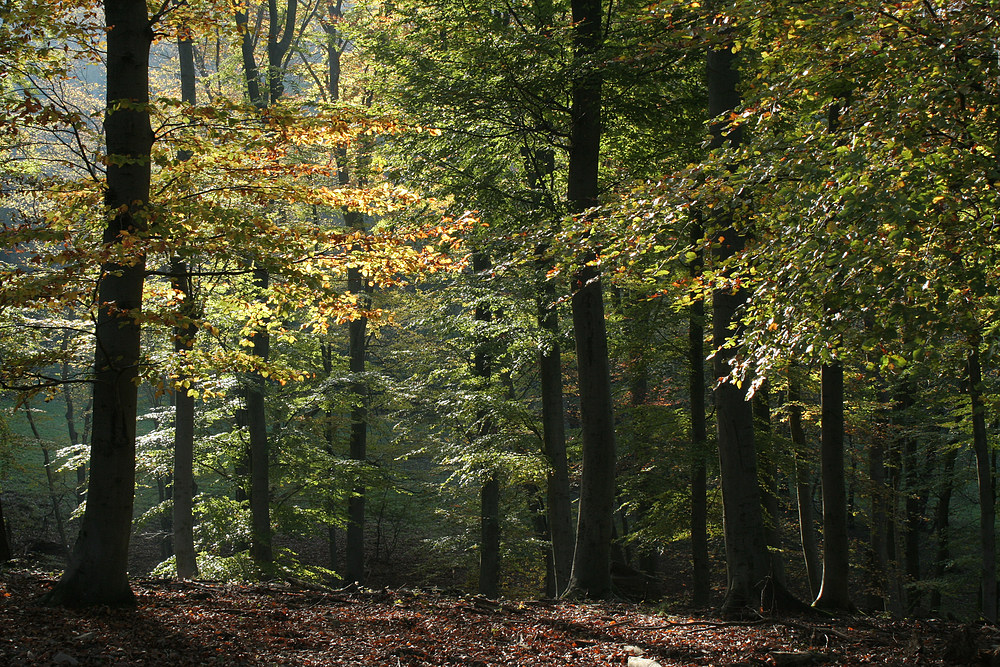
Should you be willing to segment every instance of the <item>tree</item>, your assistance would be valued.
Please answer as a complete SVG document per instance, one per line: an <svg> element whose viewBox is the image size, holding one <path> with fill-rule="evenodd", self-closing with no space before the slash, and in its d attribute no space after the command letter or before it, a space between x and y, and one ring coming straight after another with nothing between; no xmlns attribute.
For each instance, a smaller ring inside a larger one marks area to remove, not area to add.
<svg viewBox="0 0 1000 667"><path fill-rule="evenodd" d="M849 593L848 573L849 569L849 552L846 491L844 481L844 448L843 369L839 362L823 364L821 371L822 434L821 439L821 474L823 494L823 572L819 593L814 603L817 608L845 611L852 608Z"/></svg>
<svg viewBox="0 0 1000 667"><path fill-rule="evenodd" d="M726 285L713 292L713 343L715 347L714 371L719 383L715 389L717 433L722 483L728 576L727 590L722 609L728 613L738 613L748 607L755 607L770 576L770 563L767 551L757 475L757 456L754 437L752 407L743 390L729 379L732 373L730 361L737 354L730 340L739 337L738 312L748 298L746 290ZM717 119L738 107L736 57L731 46L723 45L709 48L707 59L708 109L710 118ZM735 227L736 221L724 218L716 221L716 229L711 233L718 238L717 261L722 262L738 256L746 241ZM716 120L712 125L712 148L720 148L727 140L735 147L743 140L740 127L730 128L726 122Z"/></svg>
<svg viewBox="0 0 1000 667"><path fill-rule="evenodd" d="M193 464L194 455L195 419L195 399L189 390L183 386L174 392L175 413L174 428L174 458L172 491L173 503L172 523L173 527L173 543L177 577L183 579L198 577L198 570L194 542L194 525L193 506L195 487ZM181 257L174 257L171 264L172 286L180 296L182 316L174 332L174 352L180 354L193 349L197 328L194 320L198 314L192 280L187 262ZM180 38L178 42L182 102L192 105L196 104L195 68L192 42L190 38ZM177 159L189 159L191 154L181 151Z"/></svg>
<svg viewBox="0 0 1000 667"><path fill-rule="evenodd" d="M140 355L140 320L146 256L129 250L126 240L147 230L153 132L150 126L148 57L153 34L145 3L123 0L105 0L104 13L107 31L107 106L105 124L108 159L105 209L110 216L102 239L109 257L101 266L98 300L90 474L86 507L67 569L47 598L50 603L71 606L102 604L131 604L134 600L127 576L128 551L133 509L137 390Z"/></svg>
<svg viewBox="0 0 1000 667"><path fill-rule="evenodd" d="M604 598L611 594L610 558L615 492L616 451L609 362L601 275L595 265L596 255L592 252L582 258L583 265L574 272L572 306L579 380L583 457L579 512L573 566L565 595ZM578 69L573 77L567 198L576 215L585 216L588 209L597 204L599 191L598 172L600 156L602 78L596 62L602 43L602 4L594 0L572 0L574 54Z"/></svg>

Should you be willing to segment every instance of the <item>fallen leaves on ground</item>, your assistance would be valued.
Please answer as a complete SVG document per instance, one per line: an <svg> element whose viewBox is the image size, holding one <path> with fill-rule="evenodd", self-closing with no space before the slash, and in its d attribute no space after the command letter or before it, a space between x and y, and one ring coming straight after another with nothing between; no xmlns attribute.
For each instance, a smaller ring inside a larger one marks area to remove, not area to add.
<svg viewBox="0 0 1000 667"><path fill-rule="evenodd" d="M1000 665L1000 635L995 627L931 621L894 622L856 617L834 623L823 619L769 619L735 624L703 617L666 616L626 603L581 604L558 601L495 601L474 597L451 597L438 592L399 590L347 592L322 590L288 583L247 586L165 580L134 581L138 605L133 609L101 607L77 611L41 606L38 599L55 581L38 573L15 571L0 576L0 665L151 665L164 666L217 665L313 665L416 666L571 665L581 667L615 665L763 665Z"/></svg>

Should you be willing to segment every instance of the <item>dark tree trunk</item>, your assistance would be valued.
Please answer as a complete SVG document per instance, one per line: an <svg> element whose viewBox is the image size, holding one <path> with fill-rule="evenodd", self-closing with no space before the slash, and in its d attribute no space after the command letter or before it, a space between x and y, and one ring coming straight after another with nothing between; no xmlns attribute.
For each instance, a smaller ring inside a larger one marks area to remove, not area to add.
<svg viewBox="0 0 1000 667"><path fill-rule="evenodd" d="M550 282L542 282L539 288L538 319L540 328L548 335L550 342L539 353L542 413L543 441L544 452L550 465L546 481L548 530L550 536L554 583L553 597L562 593L566 588L572 567L573 545L572 510L566 444L563 400L562 367L555 288Z"/></svg>
<svg viewBox="0 0 1000 667"><path fill-rule="evenodd" d="M246 380L245 393L245 416L249 439L249 449L245 461L237 464L237 477L242 478L241 467L249 472L249 499L251 518L251 555L258 567L267 570L273 560L269 506L269 447L264 395L265 379L258 373L254 373ZM250 103L260 109L266 108L267 103L260 85L260 76L252 46L252 38L245 13L237 11L236 20L242 31L241 43L244 74ZM265 328L255 332L251 338L253 355L262 361L267 361L270 345L269 335ZM256 267L253 274L255 287L261 292L261 299L269 285L269 273L266 268ZM276 10L273 1L269 3L273 12L269 18L272 24L277 22ZM268 71L267 82L271 82L277 75ZM237 500L241 494L237 489Z"/></svg>
<svg viewBox="0 0 1000 667"><path fill-rule="evenodd" d="M269 457L270 445L268 435L265 399L265 379L257 372L249 378L246 390L247 425L250 443L249 462L250 474L251 556L261 569L269 569L273 561L272 534L270 518ZM265 79L268 98L261 89L259 72L253 50L245 13L237 12L237 23L242 25L244 31L241 45L245 79L251 103L261 109L278 100L283 92L283 60L291 43L295 27L297 0L288 0L285 16L280 21L276 0L268 0L268 29L267 52L268 66ZM251 337L253 354L262 361L268 361L270 346L269 335L265 328L257 331ZM254 271L254 286L264 295L269 286L270 278L267 268L258 266Z"/></svg>
<svg viewBox="0 0 1000 667"><path fill-rule="evenodd" d="M540 244L536 248L536 298L538 326L547 338L538 353L541 399L543 452L549 463L546 485L547 503L547 524L550 546L547 562L551 564L553 590L548 592L553 598L562 594L568 583L573 561L573 542L572 509L566 445L561 348L555 283L546 278L552 262L548 257L548 244ZM529 183L536 195L532 198L536 209L541 207L546 178L554 172L554 155L551 150L539 151L526 149L521 153L525 157Z"/></svg>
<svg viewBox="0 0 1000 667"><path fill-rule="evenodd" d="M79 535L65 573L48 596L50 603L74 606L135 603L127 573L135 484L135 440L138 366L140 359L140 313L145 270L145 257L140 255L127 264L103 264L98 289L91 465L87 501ZM145 3L132 0L104 0L107 35L107 113L104 121L108 160L105 206L111 215L102 240L108 247L122 243L122 232L141 235L145 230L144 210L149 201L151 148L153 141L148 108L148 57L153 36Z"/></svg>
<svg viewBox="0 0 1000 667"><path fill-rule="evenodd" d="M345 565L344 578L348 583L363 584L365 577L365 541L366 487L363 467L367 460L368 412L368 389L363 377L366 368L367 348L367 318L362 316L351 320L348 326L348 346L349 368L353 378L351 388L354 395L354 404L351 410L351 425L349 447L349 456L356 464L357 471L348 502L348 518L345 545ZM327 37L328 77L328 94L332 102L340 98L341 56L347 42L341 38L338 25L343 16L341 0L327 3L328 20L324 26ZM347 287L361 309L368 306L367 281L357 266L348 269ZM352 180L346 149L338 149L337 154L339 184L343 187L349 186ZM345 226L353 230L364 231L364 217L362 212L343 210ZM272 87L272 100L281 89ZM289 11L294 16L293 2L289 2ZM278 44L284 54L288 47L287 43L282 47ZM284 37L290 40L290 29Z"/></svg>
<svg viewBox="0 0 1000 667"><path fill-rule="evenodd" d="M690 525L693 574L692 589L692 604L701 608L709 604L711 592L711 576L708 541L707 448L707 426L705 396L706 392L704 338L705 308L703 299L697 297L689 307L688 320L689 396L691 431L691 510ZM703 262L700 247L704 231L698 223L692 230L692 242L695 246L696 258L689 267L693 279L700 277Z"/></svg>
<svg viewBox="0 0 1000 667"><path fill-rule="evenodd" d="M272 534L270 515L269 452L270 446L267 429L265 397L265 378L256 371L248 380L246 391L246 405L247 425L250 443L249 460L250 482L249 496L251 520L251 538L250 553L255 563L264 570L268 569L273 561ZM251 336L253 355L263 362L268 361L270 349L270 338L266 330L259 330ZM264 295L269 286L269 274L267 270L258 268L254 272L255 287Z"/></svg>
<svg viewBox="0 0 1000 667"><path fill-rule="evenodd" d="M847 525L847 505L844 466L844 407L843 368L839 362L824 363L821 369L821 474L823 497L823 573L820 592L813 604L818 608L828 610L847 611L852 608L849 591L849 545Z"/></svg>
<svg viewBox="0 0 1000 667"><path fill-rule="evenodd" d="M982 372L977 339L967 358L968 389L972 411L973 433L973 447L976 458L980 513L981 589L981 611L984 618L994 624L997 620L996 528L995 493L993 482L993 472L985 423L985 409L981 397Z"/></svg>
<svg viewBox="0 0 1000 667"><path fill-rule="evenodd" d="M34 419L30 405L27 400L23 403L26 417L33 435L40 447L43 454L43 462L54 520L61 546L64 550L68 543L65 531L59 499L55 486L55 482L51 466L51 460L49 451L42 439Z"/></svg>
<svg viewBox="0 0 1000 667"><path fill-rule="evenodd" d="M728 615L740 614L745 609L759 607L764 589L770 581L770 560L767 550L757 470L757 458L752 409L741 388L728 381L719 384L715 391L717 431L722 488L727 564L727 590L722 612ZM714 358L714 377L727 378L731 372L730 361L737 351L730 346L729 339L738 332L737 313L749 297L744 289L717 289L713 295L713 343L717 351ZM739 102L734 53L730 47L711 48L707 55L708 112L714 119L736 108ZM719 219L713 237L718 239L718 258L721 263L743 250L745 241L731 226L732 220ZM739 127L726 131L727 123L714 121L712 128L712 148L720 147L728 140L734 147L742 141Z"/></svg>
<svg viewBox="0 0 1000 667"><path fill-rule="evenodd" d="M62 391L66 407L65 414L67 432L71 446L75 446L83 442L77 428L76 419L75 404L71 385L67 384ZM77 484L75 492L77 505L82 504L85 498L86 480L86 464L80 464L76 470ZM61 377L65 383L69 378L69 363L64 361L61 371ZM63 352L68 352L69 336L63 338L62 348Z"/></svg>
<svg viewBox="0 0 1000 667"><path fill-rule="evenodd" d="M500 580L500 485L495 473L490 472L484 480L481 489L481 505L480 566L478 590L479 594L489 598L499 598Z"/></svg>
<svg viewBox="0 0 1000 667"><path fill-rule="evenodd" d="M911 420L910 412L914 404L914 387L911 380L905 379L899 388L895 408L900 417L899 421L901 448L905 477L905 516L903 526L903 542L907 588L906 614L911 617L919 607L923 592L918 584L921 579L921 564L922 532L928 487L924 480L925 472L918 464L918 443L908 427Z"/></svg>
<svg viewBox="0 0 1000 667"><path fill-rule="evenodd" d="M330 475L330 486L328 490L327 509L331 517L331 521L327 525L327 537L329 557L328 568L337 574L340 566L338 550L338 537L337 522L332 519L337 511L337 504L333 498L333 481L335 469L331 466ZM324 436L326 450L332 461L337 455L337 441L335 423L336 416L334 411L328 406L324 414ZM322 365L325 377L329 379L333 371L333 345L329 343L320 343ZM336 579L341 582L344 578L338 574Z"/></svg>
<svg viewBox="0 0 1000 667"><path fill-rule="evenodd" d="M327 14L321 25L326 35L327 67L327 96L331 102L339 101L341 69L341 58L346 42L341 38L339 24L343 17L341 0L327 3ZM332 458L337 456L335 418L334 410L326 409L324 433L327 452ZM336 573L339 568L337 526L332 520L327 526L327 536L329 555L329 568ZM333 345L322 341L320 345L324 375L329 378L333 369ZM342 185L350 182L346 150L341 149L336 152L338 163L338 180ZM364 535L363 524L364 498L362 494L361 515L362 522L360 534L362 546L361 555L353 557L352 574L364 573L364 554L363 549ZM327 508L331 517L337 512L336 503L330 500ZM328 494L333 496L333 469ZM353 341L349 330L349 350L353 350ZM352 420L352 446L355 435L354 425ZM367 442L367 427L365 433L365 449ZM349 500L348 514L350 518L351 509Z"/></svg>
<svg viewBox="0 0 1000 667"><path fill-rule="evenodd" d="M523 488L527 496L527 508L531 516L532 527L535 538L541 542L549 544L549 548L544 551L545 572L544 593L546 598L553 599L557 596L556 579L551 546L551 537L548 524L544 497L536 486L532 484L526 484Z"/></svg>
<svg viewBox="0 0 1000 667"><path fill-rule="evenodd" d="M198 572L194 542L193 502L195 487L193 468L194 440L195 400L183 386L174 391L174 412L173 527L173 545L178 579L188 579L198 577ZM174 350L178 353L189 352L193 347L197 329L193 321L198 311L194 299L192 280L186 260L175 256L171 265L172 287L183 299L181 306L181 322L174 330ZM182 101L192 105L196 103L195 70L192 44L190 40L178 40ZM177 159L186 160L191 156L182 150Z"/></svg>
<svg viewBox="0 0 1000 667"><path fill-rule="evenodd" d="M934 519L936 538L936 554L934 568L934 578L940 581L946 576L951 559L950 534L950 505L954 487L954 471L959 451L958 447L951 446L946 449L943 462L942 481L937 497ZM942 597L941 587L935 587L930 593L930 612L935 615L941 611Z"/></svg>
<svg viewBox="0 0 1000 667"><path fill-rule="evenodd" d="M366 383L362 378L365 371L367 318L359 317L349 322L349 368L353 377L352 388L355 403L351 410L351 426L349 452L351 459L356 462L358 468L348 505L348 519L346 539L345 578L348 583L364 584L365 562L365 541L364 534L366 490L363 467L367 459L368 408ZM348 291L357 296L359 305L365 305L364 279L359 268L350 268L348 274ZM361 226L360 213L351 213L344 216L356 228Z"/></svg>
<svg viewBox="0 0 1000 667"><path fill-rule="evenodd" d="M818 596L822 579L821 564L817 540L813 507L813 478L802 420L801 394L795 368L789 370L788 407L790 436L795 460L796 494L800 532L800 542L812 600Z"/></svg>
<svg viewBox="0 0 1000 667"><path fill-rule="evenodd" d="M758 443L759 458L762 477L762 498L765 515L765 534L771 559L771 570L774 581L782 586L786 585L781 531L780 527L781 513L778 489L778 471L775 458L776 454L772 435L769 383L765 380L756 391L752 402L756 431L755 438Z"/></svg>
<svg viewBox="0 0 1000 667"><path fill-rule="evenodd" d="M3 512L2 499L2 494L0 494L0 564L11 560L12 556L8 535L7 528Z"/></svg>
<svg viewBox="0 0 1000 667"><path fill-rule="evenodd" d="M566 595L575 597L604 598L611 594L610 556L615 493L616 452L607 339L601 277L598 269L585 263L573 276L572 312L577 355L582 431L583 466L574 559ZM568 199L574 212L581 214L598 202L598 175L601 133L602 82L600 72L590 60L596 56L602 44L602 5L600 0L571 0L575 53L579 65L572 84L571 134L568 175ZM583 259L586 263L593 259L592 254Z"/></svg>
<svg viewBox="0 0 1000 667"><path fill-rule="evenodd" d="M480 496L480 561L478 591L481 595L492 598L499 597L500 577L500 484L494 469L489 468L482 471L482 484ZM488 341L480 339L476 343L473 372L482 382L482 388L487 390L492 373L493 352ZM483 409L478 416L477 440L487 438L496 432L493 416ZM478 278L484 278L492 266L489 257L481 251L475 251L472 257L473 270ZM480 303L475 307L474 318L477 322L486 323L492 321L494 314L492 308L487 303Z"/></svg>

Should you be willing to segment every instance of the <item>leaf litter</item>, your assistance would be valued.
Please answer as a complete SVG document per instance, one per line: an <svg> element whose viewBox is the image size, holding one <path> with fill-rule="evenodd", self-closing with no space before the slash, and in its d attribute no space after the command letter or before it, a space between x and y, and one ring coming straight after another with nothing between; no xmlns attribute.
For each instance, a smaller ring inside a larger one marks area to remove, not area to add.
<svg viewBox="0 0 1000 667"><path fill-rule="evenodd" d="M155 665L160 666L228 665L381 666L385 667L540 665L667 667L683 665L793 667L797 665L978 665L1000 667L1000 632L993 626L932 620L891 621L872 617L826 618L764 618L748 622L729 622L708 616L666 615L636 604L497 600L418 590L332 590L295 581L244 586L212 582L143 579L132 582L138 604L133 608L99 607L74 611L43 606L39 599L56 581L49 575L17 569L0 573L0 665L21 666Z"/></svg>

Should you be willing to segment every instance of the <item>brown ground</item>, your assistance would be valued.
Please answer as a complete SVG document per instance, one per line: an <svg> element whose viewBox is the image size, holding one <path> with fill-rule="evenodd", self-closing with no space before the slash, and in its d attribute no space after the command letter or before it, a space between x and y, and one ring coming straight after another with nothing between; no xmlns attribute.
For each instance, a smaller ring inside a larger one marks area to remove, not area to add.
<svg viewBox="0 0 1000 667"><path fill-rule="evenodd" d="M401 590L352 592L317 589L285 583L246 587L214 583L141 580L133 583L139 603L135 609L96 608L77 612L41 606L37 600L54 582L48 575L21 570L0 572L0 665L154 665L162 667L197 665L324 665L393 666L458 665L469 667L500 665L552 665L593 666L624 665L639 651L663 665L984 665L1000 667L1000 633L996 627L932 621L893 622L857 617L835 621L822 618L767 619L730 624L705 617L663 616L630 604L575 604L563 602L521 602L449 597L438 593Z"/></svg>

